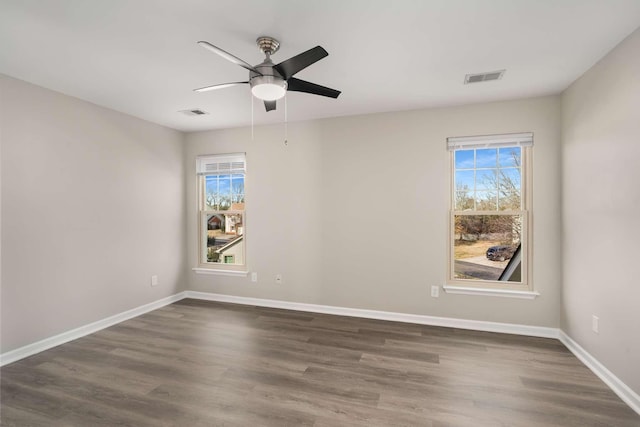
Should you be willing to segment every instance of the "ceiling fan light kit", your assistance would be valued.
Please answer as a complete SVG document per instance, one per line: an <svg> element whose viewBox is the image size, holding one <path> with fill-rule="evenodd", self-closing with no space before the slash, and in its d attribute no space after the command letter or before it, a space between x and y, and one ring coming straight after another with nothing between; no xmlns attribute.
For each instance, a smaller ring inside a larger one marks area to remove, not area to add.
<svg viewBox="0 0 640 427"><path fill-rule="evenodd" d="M276 110L276 101L284 97L287 91L296 91L334 98L338 97L341 92L336 90L294 78L293 75L323 58L329 55L322 47L318 46L275 65L270 56L278 51L280 44L275 38L263 36L258 38L256 42L261 51L265 54L265 60L260 64L253 66L229 53L205 41L198 41L199 45L250 71L248 81L221 84L203 87L194 90L200 92L220 89L236 85L249 84L253 95L264 102L266 111Z"/></svg>
<svg viewBox="0 0 640 427"><path fill-rule="evenodd" d="M287 84L283 79L279 79L272 76L257 76L251 79L250 84L252 93L256 98L267 101L272 101L280 99L286 94Z"/></svg>

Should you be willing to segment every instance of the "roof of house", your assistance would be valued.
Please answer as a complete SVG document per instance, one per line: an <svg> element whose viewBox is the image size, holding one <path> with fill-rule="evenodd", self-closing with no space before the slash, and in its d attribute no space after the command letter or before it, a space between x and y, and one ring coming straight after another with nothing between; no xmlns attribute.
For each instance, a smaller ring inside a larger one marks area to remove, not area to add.
<svg viewBox="0 0 640 427"><path fill-rule="evenodd" d="M241 235L231 240L223 246L222 246L215 251L216 253L221 254L227 250L243 240L244 235Z"/></svg>

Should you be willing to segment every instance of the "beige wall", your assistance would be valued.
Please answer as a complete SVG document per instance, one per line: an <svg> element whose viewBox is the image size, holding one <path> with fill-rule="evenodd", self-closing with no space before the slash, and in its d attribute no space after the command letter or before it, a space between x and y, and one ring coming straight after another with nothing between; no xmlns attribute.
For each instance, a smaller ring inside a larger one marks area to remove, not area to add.
<svg viewBox="0 0 640 427"><path fill-rule="evenodd" d="M247 260L249 269L258 273L259 283L251 283L249 278L188 274L188 286L191 290L318 304L552 327L558 327L561 277L560 210L560 109L559 96L440 109L339 118L289 124L288 146L284 145L284 125L256 127L253 142L250 128L243 128L187 134L186 140L188 264L193 267L197 260L197 226L195 160L197 155L245 151L247 155ZM535 133L533 241L534 245L534 287L542 295L534 300L442 294L438 300L430 297L430 285L443 285L445 280L447 247L449 153L445 149L445 137L531 131ZM277 273L283 274L283 284L275 284Z"/></svg>
<svg viewBox="0 0 640 427"><path fill-rule="evenodd" d="M563 141L562 163L563 177L563 257L564 261L562 319L562 329L636 392L640 394L640 336L638 329L640 322L640 283L637 266L639 254L640 229L637 225L640 204L640 30L637 30L578 80L569 87L562 97ZM595 334L591 329L592 314L600 317L600 334Z"/></svg>
<svg viewBox="0 0 640 427"><path fill-rule="evenodd" d="M0 75L1 182L2 260L1 352L5 352L173 294L183 289L185 242L183 135L178 132ZM150 287L151 274L159 275L159 286Z"/></svg>

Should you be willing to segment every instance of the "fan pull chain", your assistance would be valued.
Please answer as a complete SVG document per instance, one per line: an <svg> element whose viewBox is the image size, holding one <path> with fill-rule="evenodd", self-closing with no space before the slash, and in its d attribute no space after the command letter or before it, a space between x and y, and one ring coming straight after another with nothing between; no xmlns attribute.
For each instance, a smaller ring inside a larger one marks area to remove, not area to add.
<svg viewBox="0 0 640 427"><path fill-rule="evenodd" d="M288 126L287 99L286 92L285 94L284 100L285 106L285 136L284 145L287 146L288 144Z"/></svg>
<svg viewBox="0 0 640 427"><path fill-rule="evenodd" d="M254 138L254 99L253 95L250 91L251 103L251 139L253 142Z"/></svg>

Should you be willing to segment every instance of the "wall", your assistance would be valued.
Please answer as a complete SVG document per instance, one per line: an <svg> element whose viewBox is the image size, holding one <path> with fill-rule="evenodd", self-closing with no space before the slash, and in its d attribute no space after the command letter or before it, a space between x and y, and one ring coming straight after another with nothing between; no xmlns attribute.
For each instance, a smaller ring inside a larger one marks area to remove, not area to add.
<svg viewBox="0 0 640 427"><path fill-rule="evenodd" d="M563 244L564 275L563 280L562 329L637 393L640 393L640 336L637 329L640 324L640 283L635 266L638 262L640 235L640 229L637 225L640 202L640 170L639 166L640 151L640 30L637 30L568 88L562 96ZM600 333L596 334L590 330L592 314L600 317Z"/></svg>
<svg viewBox="0 0 640 427"><path fill-rule="evenodd" d="M185 246L184 234L185 218L184 205L183 135L177 132L57 93L0 75L1 182L2 210L2 301L1 352L5 352L173 294L183 289ZM151 274L158 274L160 283L157 287L150 287Z"/></svg>
<svg viewBox="0 0 640 427"><path fill-rule="evenodd" d="M197 217L195 159L197 155L245 151L247 155L247 268L258 273L259 283L251 283L249 278L188 274L188 287L192 290L298 302L550 327L558 327L561 277L560 246L560 109L559 96L439 109L338 118L289 124L288 145L284 145L284 125L256 127L253 141L249 127L188 134L186 140L188 264L193 267L197 261ZM446 271L449 177L449 154L444 147L447 136L533 131L535 135L533 240L534 244L534 287L542 295L534 300L444 294L438 299L430 298L430 286L444 284ZM283 284L276 284L274 278L280 272L283 276Z"/></svg>

